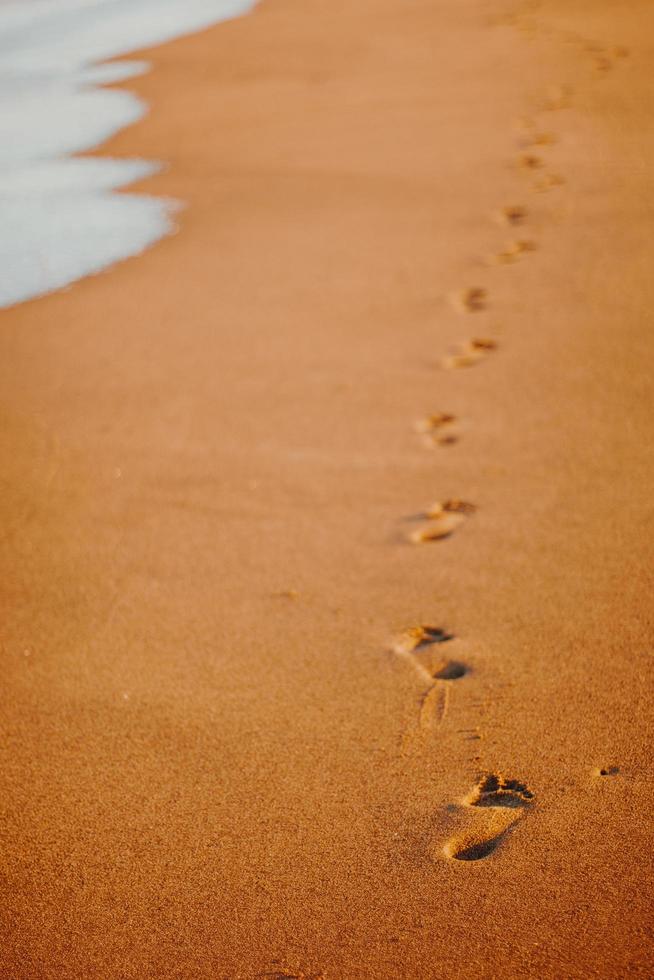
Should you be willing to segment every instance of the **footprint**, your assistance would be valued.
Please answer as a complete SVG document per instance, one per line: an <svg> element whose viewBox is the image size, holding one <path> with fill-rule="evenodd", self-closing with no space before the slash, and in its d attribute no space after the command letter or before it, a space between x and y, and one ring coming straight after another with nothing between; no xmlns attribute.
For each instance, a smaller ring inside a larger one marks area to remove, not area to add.
<svg viewBox="0 0 654 980"><path fill-rule="evenodd" d="M528 215L527 209L520 205L509 205L500 209L497 216L501 223L517 226L524 224Z"/></svg>
<svg viewBox="0 0 654 980"><path fill-rule="evenodd" d="M596 43L587 43L584 47L585 51L594 56L593 59L596 71L602 73L606 73L612 69L616 60L627 57L630 54L627 48L620 46L615 46L609 50Z"/></svg>
<svg viewBox="0 0 654 980"><path fill-rule="evenodd" d="M501 264L509 264L518 261L525 253L535 251L537 247L536 243L531 240L515 240L508 243L502 251L493 257L492 261Z"/></svg>
<svg viewBox="0 0 654 980"><path fill-rule="evenodd" d="M466 517L476 512L476 506L470 503L456 499L452 499L444 502L437 502L431 505L421 516L430 522L414 530L408 535L411 543L417 544L439 540L449 537L464 521Z"/></svg>
<svg viewBox="0 0 654 980"><path fill-rule="evenodd" d="M480 362L489 353L497 349L498 343L492 339L484 338L475 338L458 346L452 353L441 360L441 366L445 369L453 369L472 366Z"/></svg>
<svg viewBox="0 0 654 980"><path fill-rule="evenodd" d="M433 646L449 642L455 639L455 635L443 628L429 625L418 625L407 629L396 638L393 644L393 649L399 656L406 657L410 655L415 655L417 651L424 651L429 649ZM428 679L432 678L433 674L427 674Z"/></svg>
<svg viewBox="0 0 654 980"><path fill-rule="evenodd" d="M453 295L452 299L454 307L460 312L468 313L481 311L487 308L487 290L477 287L470 287L459 292Z"/></svg>
<svg viewBox="0 0 654 980"><path fill-rule="evenodd" d="M582 46L585 52L593 56L593 60L598 71L609 71L612 67L612 61L605 48L600 44L593 42L587 42Z"/></svg>
<svg viewBox="0 0 654 980"><path fill-rule="evenodd" d="M566 181L561 175L551 173L544 176L534 183L533 187L536 192L546 192L558 186L564 185Z"/></svg>
<svg viewBox="0 0 654 980"><path fill-rule="evenodd" d="M473 514L477 508L474 504L463 501L457 498L452 498L442 502L435 502L428 507L424 512L422 516L430 519L440 519L444 513Z"/></svg>
<svg viewBox="0 0 654 980"><path fill-rule="evenodd" d="M459 441L460 436L456 416L449 413L435 413L415 422L415 429L423 435L425 443L431 447L438 445L451 445Z"/></svg>
<svg viewBox="0 0 654 980"><path fill-rule="evenodd" d="M521 169L532 170L541 169L544 165L543 159L534 154L522 154L518 159L518 164Z"/></svg>
<svg viewBox="0 0 654 980"><path fill-rule="evenodd" d="M611 59L605 55L597 55L594 59L595 69L600 73L606 73L612 69L613 65Z"/></svg>
<svg viewBox="0 0 654 980"><path fill-rule="evenodd" d="M426 732L442 722L447 713L449 698L449 689L452 683L464 677L470 672L470 668L461 660L444 657L441 652L442 644L453 641L456 637L444 628L429 626L417 626L407 630L398 637L393 646L394 652L412 666L420 678L428 686L421 700L418 721L418 734ZM408 736L409 740L416 736L414 731Z"/></svg>
<svg viewBox="0 0 654 980"><path fill-rule="evenodd" d="M480 779L478 783L462 802L462 808L479 808L486 811L476 825L456 835L445 843L443 851L446 857L461 861L476 861L490 856L501 843L517 822L523 817L526 809L534 803L534 795L524 782L504 777L500 774L488 774Z"/></svg>
<svg viewBox="0 0 654 980"><path fill-rule="evenodd" d="M440 651L440 645L454 640L456 636L444 628L427 625L419 625L407 629L396 638L392 648L394 653L412 666L422 680L431 685L437 672L444 668L445 662Z"/></svg>

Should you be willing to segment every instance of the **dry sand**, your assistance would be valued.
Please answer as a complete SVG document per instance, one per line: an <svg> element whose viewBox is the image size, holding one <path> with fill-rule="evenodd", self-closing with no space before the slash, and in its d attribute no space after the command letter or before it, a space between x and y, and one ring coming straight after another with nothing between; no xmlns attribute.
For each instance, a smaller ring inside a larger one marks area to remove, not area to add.
<svg viewBox="0 0 654 980"><path fill-rule="evenodd" d="M558 978L651 976L653 539L652 136L654 11L645 2L547 0L511 14L491 0L266 0L254 15L156 50L154 73L128 84L152 102L152 114L105 149L170 160L170 171L142 187L188 200L179 233L141 257L67 291L3 313L1 324L3 582L2 851L4 922L0 973L10 978ZM522 222L501 224L493 216L504 207L525 209ZM456 417L432 428L415 424L437 412Z"/></svg>

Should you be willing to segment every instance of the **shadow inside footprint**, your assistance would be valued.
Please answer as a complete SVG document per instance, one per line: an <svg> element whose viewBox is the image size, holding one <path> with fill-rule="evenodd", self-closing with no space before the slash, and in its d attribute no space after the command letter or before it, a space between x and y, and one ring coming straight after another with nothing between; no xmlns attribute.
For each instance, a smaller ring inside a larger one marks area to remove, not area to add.
<svg viewBox="0 0 654 980"><path fill-rule="evenodd" d="M532 170L543 168L543 160L535 154L523 154L519 157L518 162L519 166L523 169Z"/></svg>
<svg viewBox="0 0 654 980"><path fill-rule="evenodd" d="M462 663L442 657L440 649L441 644L455 640L454 634L440 627L426 626L417 626L406 630L396 638L393 647L394 653L409 663L427 686L423 700L422 715L427 718L431 711L430 704L436 691L447 688L448 684L439 684L438 681L454 681L468 672L468 668Z"/></svg>
<svg viewBox="0 0 654 980"><path fill-rule="evenodd" d="M440 627L426 626L422 626L413 629L412 634L418 641L417 648L438 643L438 644L450 641L454 639L454 634Z"/></svg>
<svg viewBox="0 0 654 980"><path fill-rule="evenodd" d="M459 661L450 661L434 673L434 679L439 680L450 681L458 679L464 676L468 673L468 669L465 664Z"/></svg>
<svg viewBox="0 0 654 980"><path fill-rule="evenodd" d="M447 852L448 856L456 860L465 861L476 861L488 857L496 848L504 836L503 832L494 837L484 840L467 844L463 843L460 845L452 845L448 847Z"/></svg>

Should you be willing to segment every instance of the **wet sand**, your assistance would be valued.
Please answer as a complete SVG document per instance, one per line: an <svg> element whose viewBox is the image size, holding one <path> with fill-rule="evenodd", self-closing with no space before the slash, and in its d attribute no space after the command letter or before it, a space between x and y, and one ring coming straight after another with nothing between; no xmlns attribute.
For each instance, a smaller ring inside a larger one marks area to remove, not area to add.
<svg viewBox="0 0 654 980"><path fill-rule="evenodd" d="M651 968L653 539L651 194L652 12L643 4L550 0L508 16L502 3L268 0L255 14L147 53L154 72L127 84L153 105L145 121L114 138L102 152L168 160L171 169L140 188L186 199L178 233L143 256L59 294L6 311L1 317L2 639L3 975L19 978L409 978L646 976Z"/></svg>

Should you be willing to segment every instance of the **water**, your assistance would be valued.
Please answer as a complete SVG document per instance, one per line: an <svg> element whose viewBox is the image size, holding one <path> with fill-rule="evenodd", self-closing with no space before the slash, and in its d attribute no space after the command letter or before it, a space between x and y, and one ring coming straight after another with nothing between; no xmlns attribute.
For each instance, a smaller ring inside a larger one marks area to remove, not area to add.
<svg viewBox="0 0 654 980"><path fill-rule="evenodd" d="M146 195L118 194L114 191L161 169L159 163L140 160L101 158L75 158L72 154L94 148L125 126L138 121L148 109L144 103L129 92L104 89L98 86L142 74L150 67L144 62L106 63L109 59L172 39L249 11L256 0L0 0L0 307L6 307L58 289L143 250L173 229L176 203Z"/></svg>

